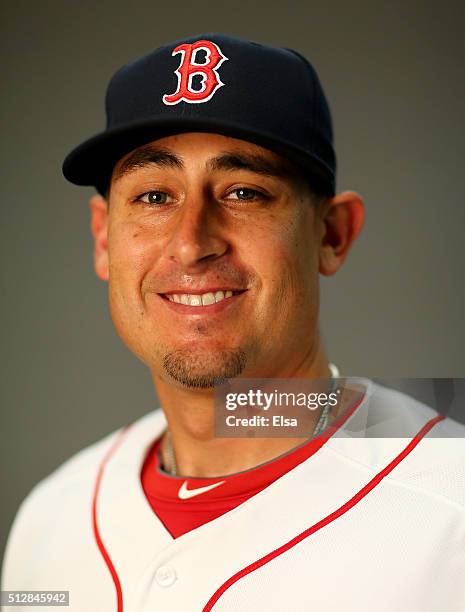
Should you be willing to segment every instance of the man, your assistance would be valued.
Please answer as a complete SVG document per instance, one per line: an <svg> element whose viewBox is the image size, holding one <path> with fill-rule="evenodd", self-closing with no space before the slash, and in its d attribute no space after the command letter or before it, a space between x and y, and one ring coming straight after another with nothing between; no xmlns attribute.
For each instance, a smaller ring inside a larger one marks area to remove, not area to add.
<svg viewBox="0 0 465 612"><path fill-rule="evenodd" d="M465 556L464 427L407 396L364 379L338 380L337 368L329 362L319 335L319 274L332 275L340 268L363 225L364 206L355 192L335 193L335 167L330 114L318 77L308 61L293 51L269 47L214 33L171 43L122 68L111 80L107 95L107 130L76 148L65 160L64 175L75 184L95 185L99 193L90 200L96 274L108 284L111 315L123 342L149 367L162 407L78 454L35 488L20 509L9 542L4 569L4 590L69 590L72 611L305 610L457 611L465 609ZM251 380L321 381L339 398L336 404L309 411L310 427L304 436L215 436L214 393L226 382ZM379 426L378 437L367 435Z"/></svg>

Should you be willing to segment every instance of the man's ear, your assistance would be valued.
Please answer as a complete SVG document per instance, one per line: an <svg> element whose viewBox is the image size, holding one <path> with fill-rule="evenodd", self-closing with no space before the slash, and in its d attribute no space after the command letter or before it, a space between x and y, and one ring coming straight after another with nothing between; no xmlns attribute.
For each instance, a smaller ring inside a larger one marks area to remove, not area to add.
<svg viewBox="0 0 465 612"><path fill-rule="evenodd" d="M94 239L94 265L96 274L100 279L108 281L109 275L108 244L107 245L108 225L108 205L106 200L100 195L94 195L89 202L91 214L91 232Z"/></svg>
<svg viewBox="0 0 465 612"><path fill-rule="evenodd" d="M328 200L325 206L322 220L323 226L323 233L321 238L319 268L320 273L326 276L333 275L343 264L354 241L362 230L365 216L363 200L356 192L347 191L339 194Z"/></svg>

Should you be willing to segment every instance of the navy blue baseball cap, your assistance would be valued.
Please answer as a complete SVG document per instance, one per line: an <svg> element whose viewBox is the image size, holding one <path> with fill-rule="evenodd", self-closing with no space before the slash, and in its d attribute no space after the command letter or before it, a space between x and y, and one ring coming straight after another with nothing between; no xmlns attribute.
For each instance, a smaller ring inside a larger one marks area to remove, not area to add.
<svg viewBox="0 0 465 612"><path fill-rule="evenodd" d="M331 116L327 101L317 73L308 60L294 50L265 45L222 34L211 33L176 41L158 48L118 70L109 83L106 95L106 129L82 143L69 153L63 163L63 174L73 184L94 186L103 195L109 185L113 169L118 160L134 149L165 136L188 132L210 132L241 139L259 145L279 154L299 166L316 192L334 196L336 167Z"/></svg>

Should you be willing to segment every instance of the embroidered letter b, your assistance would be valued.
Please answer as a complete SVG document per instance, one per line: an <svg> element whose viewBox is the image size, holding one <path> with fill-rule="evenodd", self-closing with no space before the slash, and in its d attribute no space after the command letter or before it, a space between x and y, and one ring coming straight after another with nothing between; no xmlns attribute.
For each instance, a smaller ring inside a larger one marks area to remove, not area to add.
<svg viewBox="0 0 465 612"><path fill-rule="evenodd" d="M173 50L172 55L181 54L181 61L179 67L175 72L178 79L178 83L177 90L172 94L165 94L162 101L167 105L173 105L183 101L189 103L202 103L210 100L217 90L224 85L221 81L218 74L218 70L222 63L228 59L221 51L219 47L213 42L205 40L199 40L192 44L184 44L180 45ZM206 58L205 62L198 63L197 58L200 51L204 51ZM194 89L193 82L195 76L200 77L200 86Z"/></svg>

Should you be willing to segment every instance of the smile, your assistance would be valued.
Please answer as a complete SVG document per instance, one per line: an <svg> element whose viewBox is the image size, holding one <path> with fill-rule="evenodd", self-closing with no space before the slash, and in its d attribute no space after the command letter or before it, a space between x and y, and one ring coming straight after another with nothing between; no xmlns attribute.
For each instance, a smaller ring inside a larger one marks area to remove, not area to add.
<svg viewBox="0 0 465 612"><path fill-rule="evenodd" d="M241 291L223 290L219 290L214 292L208 292L201 294L173 293L161 294L164 298L176 303L195 307L208 306L230 298L243 292Z"/></svg>

